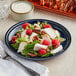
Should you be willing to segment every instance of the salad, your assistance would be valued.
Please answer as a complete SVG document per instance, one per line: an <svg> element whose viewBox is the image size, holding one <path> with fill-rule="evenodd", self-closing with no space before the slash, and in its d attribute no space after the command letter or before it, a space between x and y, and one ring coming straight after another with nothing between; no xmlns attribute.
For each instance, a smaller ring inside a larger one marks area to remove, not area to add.
<svg viewBox="0 0 76 76"><path fill-rule="evenodd" d="M64 40L65 42L65 39L61 37L59 31L53 28L52 27L52 26L45 21L46 22L41 22L37 21L39 22L33 24L33 25L29 23L24 23L22 26L22 30L17 31L17 33L12 37L11 41L11 45L16 51L17 49L17 53L19 53L24 56L27 57L47 57L51 55L53 55L59 51L63 48L61 44Z"/></svg>

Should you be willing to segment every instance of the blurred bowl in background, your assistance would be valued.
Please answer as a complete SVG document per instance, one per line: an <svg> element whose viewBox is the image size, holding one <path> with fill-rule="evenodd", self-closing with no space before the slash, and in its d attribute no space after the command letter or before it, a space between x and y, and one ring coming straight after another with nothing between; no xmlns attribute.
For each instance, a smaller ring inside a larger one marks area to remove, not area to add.
<svg viewBox="0 0 76 76"><path fill-rule="evenodd" d="M32 19L33 18L33 14L34 6L31 2L27 1L17 1L13 2L10 6L10 7L12 14L11 12L12 18L16 21L22 21L28 19Z"/></svg>

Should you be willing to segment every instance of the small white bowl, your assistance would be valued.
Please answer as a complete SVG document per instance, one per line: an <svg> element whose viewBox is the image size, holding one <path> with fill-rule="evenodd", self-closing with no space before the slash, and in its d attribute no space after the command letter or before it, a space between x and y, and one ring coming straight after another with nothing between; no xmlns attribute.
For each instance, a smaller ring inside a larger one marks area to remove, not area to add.
<svg viewBox="0 0 76 76"><path fill-rule="evenodd" d="M19 21L27 20L28 19L32 19L33 17L34 5L28 1L17 1L13 2L10 6L10 8L12 12L11 14L14 20Z"/></svg>

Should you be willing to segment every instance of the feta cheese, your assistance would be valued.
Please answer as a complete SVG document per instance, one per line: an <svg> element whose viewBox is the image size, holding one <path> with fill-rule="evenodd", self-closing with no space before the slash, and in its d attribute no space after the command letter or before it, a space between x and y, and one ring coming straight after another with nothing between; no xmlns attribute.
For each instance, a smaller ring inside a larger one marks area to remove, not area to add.
<svg viewBox="0 0 76 76"><path fill-rule="evenodd" d="M34 24L34 26L41 27L37 24Z"/></svg>
<svg viewBox="0 0 76 76"><path fill-rule="evenodd" d="M60 34L58 30L55 30L56 36L59 37L60 37Z"/></svg>
<svg viewBox="0 0 76 76"><path fill-rule="evenodd" d="M27 35L26 34L26 30L24 30L21 34L22 39L24 37L26 37L28 40L29 36Z"/></svg>
<svg viewBox="0 0 76 76"><path fill-rule="evenodd" d="M51 51L51 53L55 53L53 54L57 53L63 49L62 45L59 46L59 47Z"/></svg>
<svg viewBox="0 0 76 76"><path fill-rule="evenodd" d="M51 28L47 28L42 30L50 36L50 38L54 39L56 36L56 35L53 29Z"/></svg>
<svg viewBox="0 0 76 76"><path fill-rule="evenodd" d="M20 53L18 52L22 52L22 51L27 44L27 42L21 42L20 44L17 52Z"/></svg>
<svg viewBox="0 0 76 76"><path fill-rule="evenodd" d="M34 29L40 29L40 26L38 24L34 24Z"/></svg>
<svg viewBox="0 0 76 76"><path fill-rule="evenodd" d="M37 35L37 33L32 33L32 35L30 37L30 42L33 42L33 37Z"/></svg>
<svg viewBox="0 0 76 76"><path fill-rule="evenodd" d="M37 45L36 43L33 50L35 50L36 51L42 49L40 48L47 49L48 46L37 43Z"/></svg>
<svg viewBox="0 0 76 76"><path fill-rule="evenodd" d="M21 37L24 37L26 34L26 30L25 30L21 33Z"/></svg>

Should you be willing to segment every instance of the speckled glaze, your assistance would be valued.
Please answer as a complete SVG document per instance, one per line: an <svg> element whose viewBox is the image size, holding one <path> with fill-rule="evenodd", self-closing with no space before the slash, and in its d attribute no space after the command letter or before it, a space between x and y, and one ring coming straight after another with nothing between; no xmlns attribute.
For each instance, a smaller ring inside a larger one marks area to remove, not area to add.
<svg viewBox="0 0 76 76"><path fill-rule="evenodd" d="M47 60L55 57L58 56L67 50L67 49L71 43L71 36L69 32L65 27L60 24L50 20L42 19L30 19L32 20L28 20L20 22L12 26L6 33L5 38L5 42L7 46L10 50L11 52L12 50L12 54L13 53L20 57L24 59L33 60ZM63 49L59 52L54 55L48 56L50 57L40 58L42 57L29 58L25 57L20 54L18 54L16 50L15 50L10 46L10 42L12 37L18 30L22 29L22 24L26 23L27 22L33 24L37 22L38 21L42 22L47 21L52 27L60 32L61 36L62 37L66 39L61 45L63 46Z"/></svg>

